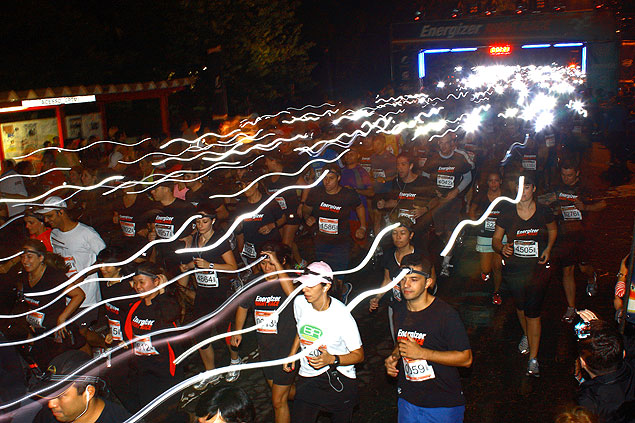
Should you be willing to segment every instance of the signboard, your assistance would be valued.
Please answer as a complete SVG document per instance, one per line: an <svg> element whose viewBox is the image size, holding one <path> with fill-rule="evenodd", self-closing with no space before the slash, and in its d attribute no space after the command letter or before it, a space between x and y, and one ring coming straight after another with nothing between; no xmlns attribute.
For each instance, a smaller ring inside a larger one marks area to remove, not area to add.
<svg viewBox="0 0 635 423"><path fill-rule="evenodd" d="M5 159L11 158L27 154L39 148L42 148L45 142L52 142L54 137L59 137L57 122L55 118L33 120L16 122L4 123L0 126L0 130L2 137L2 141Z"/></svg>
<svg viewBox="0 0 635 423"><path fill-rule="evenodd" d="M95 95L88 95L84 96L59 97L55 98L47 98L32 100L22 100L22 107L31 107L54 106L68 104L74 104L90 102L95 102L96 100Z"/></svg>
<svg viewBox="0 0 635 423"><path fill-rule="evenodd" d="M511 46L509 45L505 45L503 46L490 46L489 49L489 54L492 55L507 55L511 54Z"/></svg>
<svg viewBox="0 0 635 423"><path fill-rule="evenodd" d="M99 113L67 116L66 119L66 128L67 138L72 140L73 139L81 138L86 139L93 135L98 138L102 138L102 127Z"/></svg>

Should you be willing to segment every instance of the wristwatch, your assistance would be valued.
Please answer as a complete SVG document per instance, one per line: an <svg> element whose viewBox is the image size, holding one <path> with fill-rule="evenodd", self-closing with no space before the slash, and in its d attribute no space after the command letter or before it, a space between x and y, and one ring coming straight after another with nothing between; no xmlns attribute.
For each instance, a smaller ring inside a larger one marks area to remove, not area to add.
<svg viewBox="0 0 635 423"><path fill-rule="evenodd" d="M340 357L338 355L334 355L334 361L333 366L339 366L340 364Z"/></svg>

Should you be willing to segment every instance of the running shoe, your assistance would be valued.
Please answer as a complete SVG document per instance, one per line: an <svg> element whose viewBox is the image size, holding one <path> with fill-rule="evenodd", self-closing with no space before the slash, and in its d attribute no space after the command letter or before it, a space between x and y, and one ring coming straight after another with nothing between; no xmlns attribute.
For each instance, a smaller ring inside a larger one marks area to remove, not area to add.
<svg viewBox="0 0 635 423"><path fill-rule="evenodd" d="M598 292L597 275L594 271L592 278L588 280L587 286L586 288L586 292L588 296L595 296Z"/></svg>
<svg viewBox="0 0 635 423"><path fill-rule="evenodd" d="M523 335L518 345L518 349L521 354L527 354L529 351L529 346L528 339L526 335Z"/></svg>
<svg viewBox="0 0 635 423"><path fill-rule="evenodd" d="M536 377L540 377L539 363L538 362L536 358L534 358L529 360L526 375L529 376Z"/></svg>
<svg viewBox="0 0 635 423"><path fill-rule="evenodd" d="M442 269L439 276L448 277L450 276L450 268L452 268L454 266L450 264L446 264L442 266Z"/></svg>
<svg viewBox="0 0 635 423"><path fill-rule="evenodd" d="M576 314L576 310L572 307L568 307L566 312L561 319L564 323L572 324L575 318Z"/></svg>
<svg viewBox="0 0 635 423"><path fill-rule="evenodd" d="M341 299L342 299L342 303L346 305L348 302L348 298L353 288L351 283L347 282L346 281L343 285L343 291Z"/></svg>
<svg viewBox="0 0 635 423"><path fill-rule="evenodd" d="M483 282L485 282L489 281L490 277L490 275L489 273L485 273L481 272L481 278Z"/></svg>
<svg viewBox="0 0 635 423"><path fill-rule="evenodd" d="M502 298L499 292L494 292L492 296L492 304L500 306L502 303Z"/></svg>
<svg viewBox="0 0 635 423"><path fill-rule="evenodd" d="M234 382L239 379L240 374L240 370L233 370L235 371L230 371L225 374L225 380L230 383ZM234 365L242 363L242 360L239 358L237 362L233 362L233 361L229 364Z"/></svg>
<svg viewBox="0 0 635 423"><path fill-rule="evenodd" d="M193 385L193 388L198 391L202 391L204 390L210 385L214 386L221 382L223 378L223 374L219 374L217 375L210 377L212 378L205 379Z"/></svg>

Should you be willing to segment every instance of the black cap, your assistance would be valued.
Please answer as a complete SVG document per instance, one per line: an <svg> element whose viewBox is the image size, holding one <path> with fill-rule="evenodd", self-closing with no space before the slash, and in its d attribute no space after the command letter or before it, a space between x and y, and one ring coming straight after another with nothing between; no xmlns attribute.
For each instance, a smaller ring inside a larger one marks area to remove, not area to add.
<svg viewBox="0 0 635 423"><path fill-rule="evenodd" d="M52 359L44 375L36 379L36 382L28 389L32 392L44 391L37 394L39 396L45 398L56 398L68 389L73 383L80 382L85 384L89 384L102 389L105 387L105 382L97 376L97 372L89 368L81 370L77 370L90 361L91 357L83 351L77 350L68 350Z"/></svg>

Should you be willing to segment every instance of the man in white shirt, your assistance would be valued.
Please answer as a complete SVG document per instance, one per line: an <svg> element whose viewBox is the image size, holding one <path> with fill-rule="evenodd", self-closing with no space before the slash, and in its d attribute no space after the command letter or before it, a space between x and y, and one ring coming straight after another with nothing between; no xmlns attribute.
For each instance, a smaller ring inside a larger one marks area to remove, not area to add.
<svg viewBox="0 0 635 423"><path fill-rule="evenodd" d="M297 281L304 285L303 294L294 300L294 311L298 332L289 355L297 354L299 346L303 349L310 348L314 342L319 342L320 347L301 359L291 422L314 423L321 410L332 414L332 422L351 422L353 409L358 400L356 375L354 365L363 361L364 353L357 324L344 304L327 294L333 282L333 271L326 262L314 262L307 267ZM295 363L288 363L283 366L285 371L292 371L295 367Z"/></svg>
<svg viewBox="0 0 635 423"><path fill-rule="evenodd" d="M16 172L13 166L13 162L6 159L4 169L5 171L0 176L0 198L9 198L13 199L20 198L27 198L28 195L24 181L21 175ZM6 203L9 218L10 218L24 212L25 206L21 205L17 205L14 203Z"/></svg>
<svg viewBox="0 0 635 423"><path fill-rule="evenodd" d="M62 256L68 266L67 277L71 277L80 271L94 264L98 253L105 248L105 243L93 228L71 219L66 210L67 204L59 197L53 196L44 200L44 207L36 212L43 215L46 223L52 228L51 235L51 242L54 252ZM88 307L100 301L101 297L98 282L95 281L80 285L86 296L81 308ZM96 318L97 310L96 308L79 319L78 324L89 324ZM74 284L78 284L86 278L96 277L96 271L81 278Z"/></svg>

